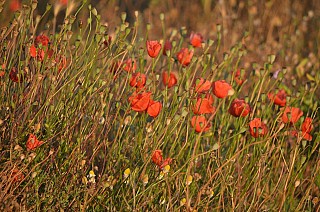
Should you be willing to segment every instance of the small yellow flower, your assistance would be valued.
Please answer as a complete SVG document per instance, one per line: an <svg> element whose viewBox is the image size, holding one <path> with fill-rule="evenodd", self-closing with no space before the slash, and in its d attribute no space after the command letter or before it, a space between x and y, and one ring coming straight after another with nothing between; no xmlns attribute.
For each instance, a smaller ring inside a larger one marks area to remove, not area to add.
<svg viewBox="0 0 320 212"><path fill-rule="evenodd" d="M143 185L146 185L148 182L148 175L147 174L143 176L142 179Z"/></svg>
<svg viewBox="0 0 320 212"><path fill-rule="evenodd" d="M180 200L180 206L181 206L185 205L186 201L186 198L184 198Z"/></svg>
<svg viewBox="0 0 320 212"><path fill-rule="evenodd" d="M166 165L163 169L163 173L166 174L170 171L170 165Z"/></svg>
<svg viewBox="0 0 320 212"><path fill-rule="evenodd" d="M87 185L88 182L87 177L83 176L82 179L82 183L86 185Z"/></svg>
<svg viewBox="0 0 320 212"><path fill-rule="evenodd" d="M187 185L190 185L192 182L193 178L190 174L188 177L187 175L187 180L186 181Z"/></svg>
<svg viewBox="0 0 320 212"><path fill-rule="evenodd" d="M161 171L158 177L160 181L163 177L164 175L164 173L165 172Z"/></svg>
<svg viewBox="0 0 320 212"><path fill-rule="evenodd" d="M91 183L95 183L95 176L96 176L93 170L91 170L88 175L89 181Z"/></svg>
<svg viewBox="0 0 320 212"><path fill-rule="evenodd" d="M127 168L124 172L124 178L127 178L130 174L131 173L130 168Z"/></svg>
<svg viewBox="0 0 320 212"><path fill-rule="evenodd" d="M89 178L94 178L96 176L93 170L92 169L89 173Z"/></svg>
<svg viewBox="0 0 320 212"><path fill-rule="evenodd" d="M209 193L209 198L213 197L214 193L212 189Z"/></svg>

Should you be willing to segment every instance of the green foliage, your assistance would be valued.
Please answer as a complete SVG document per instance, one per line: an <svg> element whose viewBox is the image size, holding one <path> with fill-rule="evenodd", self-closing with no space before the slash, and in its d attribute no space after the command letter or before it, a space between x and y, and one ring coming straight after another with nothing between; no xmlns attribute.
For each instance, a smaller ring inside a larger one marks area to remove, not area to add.
<svg viewBox="0 0 320 212"><path fill-rule="evenodd" d="M0 141L1 158L0 163L0 209L5 210L36 210L40 211L55 210L118 211L137 210L141 211L184 210L224 210L228 211L271 210L316 210L319 204L316 198L319 194L320 183L318 89L320 75L313 75L315 68L309 74L305 71L309 59L302 59L295 71L297 75L284 69L276 70L276 55L269 55L264 64L253 63L249 68L242 68L247 52L243 43L247 35L227 52L223 52L221 44L224 35L218 27L214 38L202 43L200 48L191 47L188 38L189 32L185 27L165 39L175 40L168 56L162 55L162 49L157 57L151 59L147 54L146 43L153 35L148 31L147 37L139 37L139 17L132 26L126 22L126 16L122 13L120 25L113 31L106 26L95 8L84 1L74 5L74 10L68 12L61 27L52 26L56 17L47 13L58 8L57 5L48 6L45 13L40 16L35 15L36 2L26 5L12 16L11 25L2 30L0 37ZM198 95L195 90L195 82L199 76L210 81L227 80L235 91L225 98L214 98L215 113L205 115L211 126L208 131L197 133L191 123ZM133 73L124 70L124 64L129 58L137 62L137 72L146 74L148 79L145 88L152 93L153 100L161 102L162 108L157 117L152 117L144 112L135 112L129 99L136 90L129 85ZM282 88L288 94L286 106L301 108L303 115L296 124L283 123L284 110L270 101L268 94ZM235 98L243 99L252 107L247 117L233 117L228 111ZM249 121L259 117L268 128L266 135L255 138L249 132ZM182 66L178 61L177 54L183 46L195 52L189 66ZM163 70L178 73L177 85L171 88L163 86L162 75ZM302 137L301 126L306 117L314 119L310 142ZM155 165L152 157L154 150L162 150L163 157L173 160L168 166ZM27 144L31 133L44 144L30 150ZM35 44L38 35L47 35L50 45ZM239 69L244 83L238 83L234 73ZM42 28L39 24L45 21L52 27ZM32 56L31 47L36 45L36 56ZM13 80L13 69L17 70L17 80ZM87 20L82 18L82 12L88 12ZM203 5L211 5L211 1L202 1ZM0 17L6 16L3 10ZM298 136L292 135L295 129ZM307 81L299 80L305 76ZM166 31L164 23L162 31Z"/></svg>

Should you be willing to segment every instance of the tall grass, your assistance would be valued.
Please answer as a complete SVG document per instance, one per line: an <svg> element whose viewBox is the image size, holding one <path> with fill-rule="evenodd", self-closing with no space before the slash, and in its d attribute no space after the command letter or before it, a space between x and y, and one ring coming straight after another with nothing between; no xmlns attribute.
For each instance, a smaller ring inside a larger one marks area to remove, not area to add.
<svg viewBox="0 0 320 212"><path fill-rule="evenodd" d="M85 1L76 5L71 2L62 26L58 28L50 24L55 23L55 16L42 28L38 28L44 20L50 19L50 12L63 8L61 4L48 5L44 14L36 15L37 3L34 1L12 14L11 24L2 29L0 37L0 61L3 74L0 78L0 137L1 141L0 196L1 210L9 211L16 210L44 211L51 210L112 211L214 210L259 211L287 210L310 211L319 209L320 164L319 155L319 120L317 91L320 80L320 74L309 75L310 81L306 84L296 79L295 87L291 87L287 79L291 77L297 79L295 74L286 70L274 70L275 55L269 55L264 64L254 64L246 70L241 67L242 61L247 52L241 41L237 42L229 51L222 54L220 44L223 36L218 25L215 37L204 41L198 49L189 44L190 32L183 28L166 37L165 16L161 15L163 35L148 34L150 25L146 26L147 35L139 36L140 21L138 11L133 25L127 24L125 12L121 16L122 22L114 31L100 21L101 17L94 8ZM215 112L204 115L211 126L208 131L196 132L191 123L198 94L194 88L200 77L212 82L225 79L232 87L234 92L223 98L214 97ZM137 66L136 73L147 74L145 89L152 92L152 100L161 102L162 108L158 116L152 117L145 112L135 112L129 99L137 89L130 86L132 71L125 71L122 65L129 59L136 60ZM285 108L292 107L300 108L303 114L295 124L283 123L284 110L267 98L269 92L275 93L278 89L284 89L288 95ZM164 56L161 51L154 59L147 55L146 40L159 40L163 47L167 39L172 41L172 48ZM238 97L250 104L251 111L246 117L234 117L228 111L231 104ZM254 138L249 132L249 121L259 117L268 127L267 135ZM195 52L189 65L184 66L179 63L177 53L184 47ZM307 116L313 119L312 139L308 142L301 131L301 126ZM170 88L163 85L161 72L165 71L177 73L177 84ZM172 158L171 163L159 168L152 157L155 150L161 150L164 158ZM44 144L28 150L26 144L31 133ZM38 35L47 35L50 41L48 45L35 44ZM242 86L237 84L234 73L241 68ZM79 14L84 11L88 13L87 19L79 18ZM30 50L33 45L37 49L34 57ZM2 10L1 17L7 15L6 10ZM298 135L293 135L295 129Z"/></svg>

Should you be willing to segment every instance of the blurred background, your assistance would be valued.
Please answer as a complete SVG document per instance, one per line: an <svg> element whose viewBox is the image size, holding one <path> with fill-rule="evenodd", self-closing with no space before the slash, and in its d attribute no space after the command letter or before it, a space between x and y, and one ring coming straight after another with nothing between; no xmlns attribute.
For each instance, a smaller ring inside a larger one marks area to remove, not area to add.
<svg viewBox="0 0 320 212"><path fill-rule="evenodd" d="M108 24L110 33L118 26L121 21L120 14L124 11L127 15L126 21L132 25L135 20L135 11L139 11L139 23L141 36L145 33L147 23L151 23L151 30L149 36L153 39L161 39L163 36L159 15L164 12L165 18L166 33L170 34L174 28L179 30L182 27L186 27L188 34L192 31L201 33L205 38L216 39L217 25L222 25L222 51L228 51L232 45L241 40L245 32L248 31L248 37L242 41L248 52L247 63L254 61L258 62L265 61L268 54L276 54L279 66L287 66L291 65L298 66L299 61L303 58L308 58L309 61L319 66L316 61L320 52L319 48L320 36L319 30L320 26L320 4L319 0L190 0L186 1L164 0L88 0L86 4L91 4L98 12L101 16L101 22ZM60 7L57 20L57 25L62 23L66 13L67 8L72 7L73 11L80 7L82 1L72 0L64 0L50 1L42 0L38 2L37 13L42 14L45 12L47 3L51 4L55 8ZM2 28L9 23L13 14L12 11L17 10L30 1L12 0L6 0L3 9L9 13L1 23ZM88 10L82 10L79 16L85 25ZM50 21L50 16L53 16L53 9L41 23L43 25Z"/></svg>

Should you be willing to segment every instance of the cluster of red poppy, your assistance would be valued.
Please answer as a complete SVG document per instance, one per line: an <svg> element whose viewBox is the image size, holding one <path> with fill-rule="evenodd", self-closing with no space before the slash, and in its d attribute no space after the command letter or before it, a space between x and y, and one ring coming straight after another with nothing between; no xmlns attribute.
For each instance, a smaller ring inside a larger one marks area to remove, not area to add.
<svg viewBox="0 0 320 212"><path fill-rule="evenodd" d="M36 136L32 134L29 134L28 140L27 140L26 144L27 150L29 150L30 151L35 149L40 146L45 142L38 140Z"/></svg>
<svg viewBox="0 0 320 212"><path fill-rule="evenodd" d="M129 99L130 105L132 110L139 112L147 112L148 114L149 115L153 117L157 117L159 114L162 108L162 106L161 102L155 101L151 98L152 93L150 92L143 91L139 93L135 92L129 97Z"/></svg>
<svg viewBox="0 0 320 212"><path fill-rule="evenodd" d="M154 164L158 166L160 170L164 170L163 169L166 165L170 165L172 161L172 159L170 158L163 159L162 152L162 150L155 150L152 155L152 158L151 158Z"/></svg>
<svg viewBox="0 0 320 212"><path fill-rule="evenodd" d="M132 75L130 79L130 86L136 88L136 90L129 98L129 100L132 110L139 112L143 112L146 111L149 115L153 117L157 117L159 114L162 108L162 104L158 101L154 101L151 97L152 93L147 91L146 91L145 87L146 83L146 75L142 73L139 72L135 73L136 68L136 64L134 60L130 59L128 59L124 64L123 69L128 72L132 72Z"/></svg>
<svg viewBox="0 0 320 212"><path fill-rule="evenodd" d="M54 53L55 52L51 49L49 47L50 40L47 36L42 34L43 35L38 35L35 39L34 44L31 45L29 49L29 56L30 54L31 58L35 58L37 61L44 62L42 61L46 58L51 59ZM66 68L67 64L67 60L65 56L58 55L55 59L53 59L52 63L56 64L58 68L58 72L61 72L62 69ZM9 78L14 82L18 82L22 83L23 79L20 75L18 70L16 67L12 67L10 72L9 74ZM4 71L0 71L0 76L2 76L6 73ZM5 64L3 64L2 68L5 68Z"/></svg>
<svg viewBox="0 0 320 212"><path fill-rule="evenodd" d="M181 48L181 50L177 53L176 57L179 63L184 67L188 66L190 63L194 53L194 51L187 48ZM146 43L148 55L152 58L156 58L159 54L161 50L162 46L160 42L156 40L148 40ZM201 47L203 40L201 34L197 33L192 33L190 36L190 43L194 48ZM172 45L170 41L166 40L162 51L163 55L168 55L167 52L172 50Z"/></svg>

